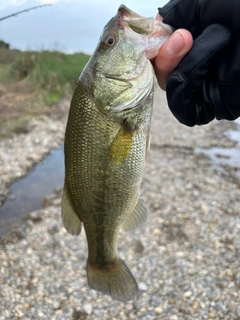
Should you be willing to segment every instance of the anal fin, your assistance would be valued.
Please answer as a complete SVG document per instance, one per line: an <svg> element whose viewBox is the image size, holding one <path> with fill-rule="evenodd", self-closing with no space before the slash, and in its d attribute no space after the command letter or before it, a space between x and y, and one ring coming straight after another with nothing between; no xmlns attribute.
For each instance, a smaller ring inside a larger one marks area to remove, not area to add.
<svg viewBox="0 0 240 320"><path fill-rule="evenodd" d="M61 212L63 223L65 228L70 234L75 235L79 235L82 229L82 223L76 214L73 208L69 199L65 185L64 184L62 199L61 206L62 210L62 214Z"/></svg>
<svg viewBox="0 0 240 320"><path fill-rule="evenodd" d="M135 207L131 213L125 218L125 220L121 226L124 231L131 231L139 227L147 221L148 215L147 210L144 205L144 202L141 196L139 195L138 201Z"/></svg>

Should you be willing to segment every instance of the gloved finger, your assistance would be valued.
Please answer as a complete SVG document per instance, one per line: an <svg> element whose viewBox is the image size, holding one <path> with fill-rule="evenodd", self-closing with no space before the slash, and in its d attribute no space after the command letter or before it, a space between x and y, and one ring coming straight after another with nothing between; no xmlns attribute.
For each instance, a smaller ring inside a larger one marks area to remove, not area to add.
<svg viewBox="0 0 240 320"><path fill-rule="evenodd" d="M229 29L219 24L214 24L207 27L199 37L195 40L192 48L184 58L180 64L170 76L167 82L167 96L169 107L176 118L182 123L189 126L193 126L196 124L200 124L204 115L206 119L208 119L206 123L212 120L214 116L211 111L203 104L198 104L201 99L201 94L198 90L202 85L211 69L216 63L221 54L222 49L229 43L231 36Z"/></svg>

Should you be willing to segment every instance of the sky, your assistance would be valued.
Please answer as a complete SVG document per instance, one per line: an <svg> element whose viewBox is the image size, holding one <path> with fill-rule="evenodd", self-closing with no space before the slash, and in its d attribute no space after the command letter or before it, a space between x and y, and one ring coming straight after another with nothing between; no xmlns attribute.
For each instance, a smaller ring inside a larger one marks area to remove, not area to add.
<svg viewBox="0 0 240 320"><path fill-rule="evenodd" d="M103 28L106 24L116 13L118 8L121 4L125 4L128 8L141 15L148 17L155 17L157 13L157 8L163 6L169 0L73 0L0 0L0 18L25 9L39 5L47 4L51 3L52 5L36 9L2 21L0 21L0 39L10 44L10 47L21 50L59 50L67 53L82 52L90 54L94 51Z"/></svg>

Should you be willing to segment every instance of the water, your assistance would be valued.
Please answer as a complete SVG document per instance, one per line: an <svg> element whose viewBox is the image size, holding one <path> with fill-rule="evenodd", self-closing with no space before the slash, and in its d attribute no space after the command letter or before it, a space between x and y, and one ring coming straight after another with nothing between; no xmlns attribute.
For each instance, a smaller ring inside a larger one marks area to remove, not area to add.
<svg viewBox="0 0 240 320"><path fill-rule="evenodd" d="M44 198L53 192L59 187L63 185L64 175L64 167L63 146L59 149L54 151L45 158L42 162L38 164L24 177L13 183L10 189L13 200L6 200L2 207L0 207L0 236L6 235L11 229L13 225L19 225L22 221L29 213L42 207Z"/></svg>
<svg viewBox="0 0 240 320"><path fill-rule="evenodd" d="M236 120L235 121L239 127L237 131L233 130L226 132L227 136L232 140L237 142L237 146L234 148L220 148L216 147L208 149L200 148L196 148L195 152L206 154L217 167L220 170L224 170L224 169L222 165L227 165L236 168L236 175L240 180L240 118Z"/></svg>

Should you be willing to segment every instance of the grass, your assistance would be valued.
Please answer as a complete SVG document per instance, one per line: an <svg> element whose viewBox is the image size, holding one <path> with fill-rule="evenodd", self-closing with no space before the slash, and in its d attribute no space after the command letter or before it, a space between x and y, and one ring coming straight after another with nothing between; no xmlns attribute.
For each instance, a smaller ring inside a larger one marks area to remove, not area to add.
<svg viewBox="0 0 240 320"><path fill-rule="evenodd" d="M0 124L1 128L0 133L0 137L5 136L12 133L21 132L21 128L26 126L26 120L34 115L41 115L47 112L49 115L51 112L51 107L57 104L60 99L66 97L71 97L78 78L90 56L82 53L66 54L55 51L55 52L44 51L38 52L23 52L16 50L12 50L5 48L0 48Z"/></svg>
<svg viewBox="0 0 240 320"><path fill-rule="evenodd" d="M55 102L60 98L65 96L72 91L81 72L89 58L89 56L82 53L70 54L66 54L58 52L51 52L47 51L37 52L23 52L14 50L0 49L0 82L5 83L11 83L27 79L26 85L32 88L34 87L34 90L41 91L46 94L48 98L46 102L50 103Z"/></svg>

